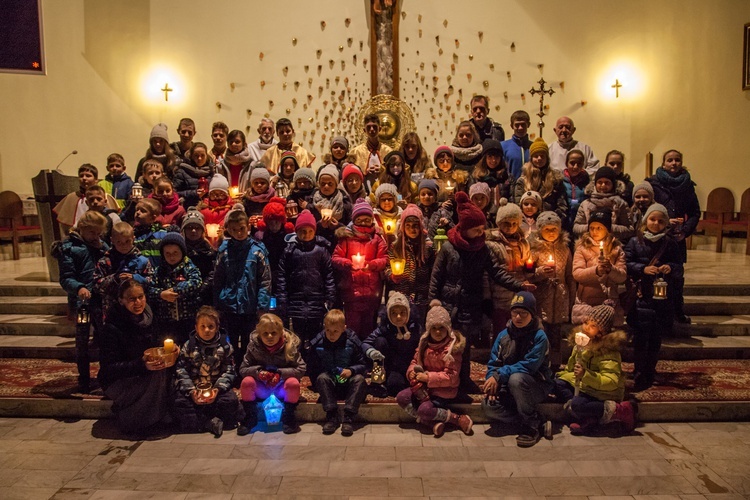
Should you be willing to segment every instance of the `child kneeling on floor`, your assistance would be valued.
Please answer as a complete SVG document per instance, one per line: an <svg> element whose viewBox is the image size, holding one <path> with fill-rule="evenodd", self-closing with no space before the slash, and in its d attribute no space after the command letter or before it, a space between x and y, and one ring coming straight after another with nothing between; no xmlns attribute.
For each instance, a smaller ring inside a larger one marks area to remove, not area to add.
<svg viewBox="0 0 750 500"><path fill-rule="evenodd" d="M211 432L217 438L221 436L224 429L232 429L237 425L239 404L236 395L232 389L236 376L232 346L227 340L226 332L220 328L219 314L212 306L201 306L196 315L195 329L182 347L177 363L176 378L175 414L183 433Z"/></svg>
<svg viewBox="0 0 750 500"><path fill-rule="evenodd" d="M257 423L257 399L262 401L274 394L284 403L281 419L283 433L292 434L300 431L295 414L300 394L300 381L306 370L306 364L300 353L300 339L291 331L284 329L282 321L278 316L268 313L261 316L255 330L251 333L246 352L239 370L242 379L240 391L245 417L238 429L238 436L250 433Z"/></svg>
<svg viewBox="0 0 750 500"><path fill-rule="evenodd" d="M449 406L458 395L459 379L459 370L466 340L460 332L452 329L450 315L446 309L441 306L439 301L434 299L427 314L425 332L421 337L413 359L407 371L407 377L411 386L399 392L396 398L399 405L410 415L416 418L418 422L431 427L436 438L444 435L446 422L459 428L468 436L474 423L468 415L460 415L450 410Z"/></svg>
<svg viewBox="0 0 750 500"><path fill-rule="evenodd" d="M626 333L621 330L611 331L615 312L610 305L602 305L592 308L582 328L582 332L590 339L585 347L576 347L575 332L570 333L569 341L573 346L573 351L564 370L557 373L556 392L561 399L566 402L565 407L572 417L573 421L570 425L571 434L578 435L585 434L600 424L606 424L610 422L620 422L622 432L626 434L631 432L635 427L634 407L629 401L623 401L625 380L621 364L621 351L626 341ZM580 386L580 392L576 396L574 391L576 386Z"/></svg>
<svg viewBox="0 0 750 500"><path fill-rule="evenodd" d="M310 360L310 379L313 383L314 390L320 394L319 400L326 414L326 420L323 426L323 434L333 434L341 422L338 411L337 399L345 398L343 422L341 432L343 436L351 436L354 430L353 421L356 417L360 406L366 397L367 389L365 378L366 367L361 343L355 332L347 327L344 312L338 309L333 309L327 313L324 319L324 329L311 341Z"/></svg>

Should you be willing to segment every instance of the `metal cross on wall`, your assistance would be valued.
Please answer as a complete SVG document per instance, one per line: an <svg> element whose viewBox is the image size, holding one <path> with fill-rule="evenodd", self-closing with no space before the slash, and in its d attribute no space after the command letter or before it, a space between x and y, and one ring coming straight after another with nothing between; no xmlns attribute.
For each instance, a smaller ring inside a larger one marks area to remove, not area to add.
<svg viewBox="0 0 750 500"><path fill-rule="evenodd" d="M545 87L546 81L542 78L536 83L539 83L539 88L537 89L533 87L529 91L533 97L533 95L540 94L540 102L539 111L537 115L540 119L538 123L539 129L539 136L541 139L542 135L543 129L545 125L543 118L545 116L544 107L544 99L545 95L552 96L555 92L552 88L546 89Z"/></svg>
<svg viewBox="0 0 750 500"><path fill-rule="evenodd" d="M173 89L169 88L168 82L167 84L166 82L164 88L160 89L160 90L164 92L164 95L165 101L168 101L168 93L173 91Z"/></svg>

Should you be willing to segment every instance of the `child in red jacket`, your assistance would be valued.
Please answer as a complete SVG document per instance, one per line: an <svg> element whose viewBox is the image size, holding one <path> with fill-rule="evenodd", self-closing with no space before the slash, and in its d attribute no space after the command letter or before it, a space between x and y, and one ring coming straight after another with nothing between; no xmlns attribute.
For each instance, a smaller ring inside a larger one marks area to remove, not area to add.
<svg viewBox="0 0 750 500"><path fill-rule="evenodd" d="M339 273L339 289L343 300L347 326L353 330L362 341L375 329L377 311L381 301L383 284L382 274L387 264L387 248L384 240L377 232L377 227L374 223L373 211L368 202L359 198L352 211L352 221L348 226L339 228L336 232L338 243L334 251L332 259L333 266Z"/></svg>

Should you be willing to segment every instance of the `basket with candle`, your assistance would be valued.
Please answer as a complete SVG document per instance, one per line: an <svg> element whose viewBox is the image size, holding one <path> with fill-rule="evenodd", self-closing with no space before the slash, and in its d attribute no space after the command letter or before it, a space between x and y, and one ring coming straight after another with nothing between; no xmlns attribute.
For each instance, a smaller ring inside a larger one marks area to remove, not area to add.
<svg viewBox="0 0 750 500"><path fill-rule="evenodd" d="M153 371L163 370L172 366L176 363L180 351L179 347L175 345L173 339L165 339L163 347L157 347L146 349L144 352L144 358L147 369Z"/></svg>

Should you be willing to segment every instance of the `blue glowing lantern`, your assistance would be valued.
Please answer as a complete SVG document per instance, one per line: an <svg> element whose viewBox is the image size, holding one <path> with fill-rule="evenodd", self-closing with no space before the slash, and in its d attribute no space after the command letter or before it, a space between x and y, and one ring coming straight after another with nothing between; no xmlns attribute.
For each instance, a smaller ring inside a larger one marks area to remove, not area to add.
<svg viewBox="0 0 750 500"><path fill-rule="evenodd" d="M262 406L265 414L266 420L268 426L278 425L281 420L281 416L283 408L283 405L279 399L273 394L272 394L263 402Z"/></svg>

